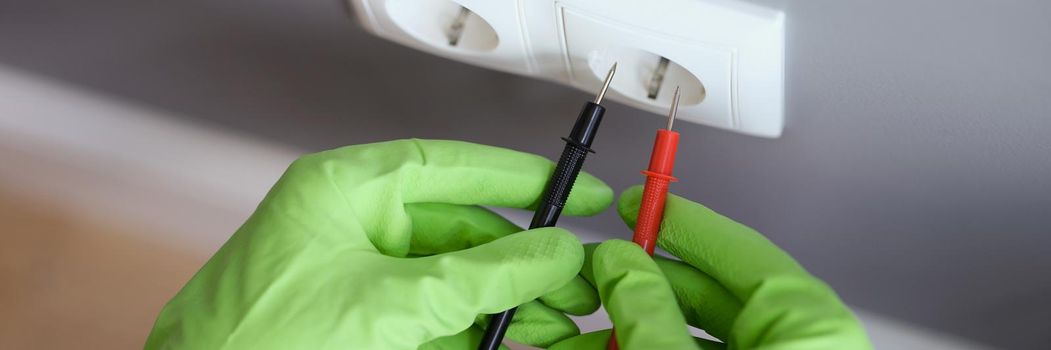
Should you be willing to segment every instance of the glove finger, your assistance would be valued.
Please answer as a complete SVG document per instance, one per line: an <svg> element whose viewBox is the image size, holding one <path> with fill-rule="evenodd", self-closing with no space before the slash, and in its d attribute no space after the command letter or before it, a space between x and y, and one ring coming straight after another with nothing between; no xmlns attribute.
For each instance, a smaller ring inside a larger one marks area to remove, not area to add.
<svg viewBox="0 0 1051 350"><path fill-rule="evenodd" d="M594 252L602 242L585 243L583 246L585 253L585 259L580 274L591 286L598 286L594 276Z"/></svg>
<svg viewBox="0 0 1051 350"><path fill-rule="evenodd" d="M409 253L414 256L424 256L461 250L487 243L496 239L523 230L500 215L482 207L436 203L419 203L406 205L406 211L412 219L413 234ZM540 301L554 309L574 315L583 315L592 313L599 307L600 303L597 292L578 275L565 285L552 292L540 297Z"/></svg>
<svg viewBox="0 0 1051 350"><path fill-rule="evenodd" d="M698 338L694 337L695 342L701 350L726 350L728 347L726 343L717 342L705 339Z"/></svg>
<svg viewBox="0 0 1051 350"><path fill-rule="evenodd" d="M776 276L792 276L809 277L806 271L791 257L757 232L696 203L674 195L668 195L658 241L659 246L715 279L741 300L748 300L751 294L765 279ZM634 186L623 193L618 204L618 212L629 227L634 227L642 194L642 186Z"/></svg>
<svg viewBox="0 0 1051 350"><path fill-rule="evenodd" d="M690 325L704 330L711 335L719 339L725 340L729 338L730 331L742 308L741 302L732 294L710 276L685 263L656 256L655 261L670 283L684 317Z"/></svg>
<svg viewBox="0 0 1051 350"><path fill-rule="evenodd" d="M609 338L612 330L607 329L580 335L560 342L548 348L548 350L606 350Z"/></svg>
<svg viewBox="0 0 1051 350"><path fill-rule="evenodd" d="M608 341L612 331L608 329L584 334L562 341L548 348L548 350L603 350L607 349ZM727 350L726 344L698 338L694 338L696 344L703 350Z"/></svg>
<svg viewBox="0 0 1051 350"><path fill-rule="evenodd" d="M401 140L389 142L352 146L303 156L293 162L267 195L257 212L269 214L253 216L250 222L268 226L285 225L302 230L301 223L310 222L314 236L339 232L364 231L365 235L346 235L338 237L343 243L357 247L372 247L388 256L403 257L408 255L411 236L411 223L404 209L405 203L441 203L529 208L537 203L555 166L552 162L535 155L499 148L455 141L421 140ZM590 215L602 212L612 201L612 190L600 180L588 174L580 174L564 209L565 215Z"/></svg>
<svg viewBox="0 0 1051 350"><path fill-rule="evenodd" d="M544 305L537 301L532 301L519 306L508 329L505 337L517 343L544 348L562 340L576 336L580 334L579 328L573 321L560 312ZM482 328L487 327L489 322L489 315L483 314L476 318L475 325Z"/></svg>
<svg viewBox="0 0 1051 350"><path fill-rule="evenodd" d="M539 298L539 301L550 308L572 315L581 316L593 313L598 309L601 303L597 292L584 278L578 275L568 283L553 292L545 294Z"/></svg>
<svg viewBox="0 0 1051 350"><path fill-rule="evenodd" d="M425 256L461 250L481 245L513 233L519 232L523 229L501 216L487 209L477 206L448 204L444 203L417 203L405 205L405 209L412 221L412 234L409 253L418 256Z"/></svg>
<svg viewBox="0 0 1051 350"><path fill-rule="evenodd" d="M540 198L556 165L549 160L536 155L500 148L456 141L432 140L410 140L414 145L408 145L417 158L419 166L406 177L404 185L407 189L402 192L404 203L435 202L521 208L533 206ZM564 210L565 215L591 215L599 213L612 203L613 192L605 183L590 174L582 173L577 179Z"/></svg>
<svg viewBox="0 0 1051 350"><path fill-rule="evenodd" d="M680 309L688 324L694 327L704 330L711 335L720 339L728 339L729 332L742 307L741 302L720 284L711 277L691 266L682 262L656 256L654 260L670 285ZM585 252L585 262L580 274L591 284L597 285L594 274L594 252L599 245L598 243L589 243L584 246Z"/></svg>
<svg viewBox="0 0 1051 350"><path fill-rule="evenodd" d="M592 269L599 293L612 322L617 330L617 342L621 349L696 349L695 345L684 318L676 302L675 296L667 280L651 257L635 243L618 240L612 240L600 244L594 251Z"/></svg>
<svg viewBox="0 0 1051 350"><path fill-rule="evenodd" d="M478 346L485 331L475 326L473 326L457 334L438 338L419 346L418 350L454 350L473 349ZM499 350L509 350L507 346L501 345Z"/></svg>
<svg viewBox="0 0 1051 350"><path fill-rule="evenodd" d="M468 327L478 314L492 314L531 301L564 285L577 275L583 260L583 250L575 235L558 228L542 228L508 236L473 248L420 258L397 260L410 266L395 271L411 271L416 284L414 290L418 291L408 307L434 318L434 323L426 325L430 335L441 336L456 333Z"/></svg>

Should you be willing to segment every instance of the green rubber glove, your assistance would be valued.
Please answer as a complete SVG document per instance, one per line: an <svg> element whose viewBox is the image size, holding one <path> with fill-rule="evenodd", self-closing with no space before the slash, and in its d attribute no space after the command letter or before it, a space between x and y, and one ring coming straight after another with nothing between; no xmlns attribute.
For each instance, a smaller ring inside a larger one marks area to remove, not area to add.
<svg viewBox="0 0 1051 350"><path fill-rule="evenodd" d="M589 253L582 273L595 285L616 329L618 344L622 350L659 349L764 349L768 350L871 349L871 345L862 327L853 314L827 285L808 273L788 255L754 230L720 215L703 206L671 194L667 200L658 245L683 261L661 258L651 259L638 245L625 241L611 241L586 247ZM609 334L607 330L575 337L557 344L549 349L605 349ZM618 212L629 227L634 227L642 192L641 186L626 190L619 201ZM722 340L726 344L696 339L689 335L686 324L697 327Z"/></svg>
<svg viewBox="0 0 1051 350"><path fill-rule="evenodd" d="M527 208L537 202L555 165L542 157L503 149L454 141L406 140L353 146L306 156L294 162L243 226L222 247L163 309L146 343L146 349L459 349L476 347L482 331L474 323L479 314L489 314L523 304L523 319L516 318L508 336L512 340L542 347L580 333L563 312L574 314L592 313L598 306L597 294L577 274L584 260L584 250L574 235L554 227L508 235L522 229L478 205ZM566 215L588 215L600 212L612 202L612 192L601 180L581 173L565 209Z"/></svg>

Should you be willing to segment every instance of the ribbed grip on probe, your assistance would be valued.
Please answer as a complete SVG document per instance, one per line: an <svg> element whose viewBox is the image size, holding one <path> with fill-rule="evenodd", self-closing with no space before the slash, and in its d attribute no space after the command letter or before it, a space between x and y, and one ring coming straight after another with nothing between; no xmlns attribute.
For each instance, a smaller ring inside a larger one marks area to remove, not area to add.
<svg viewBox="0 0 1051 350"><path fill-rule="evenodd" d="M563 207L572 189L572 187L583 165L588 152L589 151L581 146L567 142L561 157L549 181L549 189L545 195L545 200L552 205Z"/></svg>
<svg viewBox="0 0 1051 350"><path fill-rule="evenodd" d="M566 145L553 173L550 178L542 202L534 216L529 229L543 227L554 226L567 200L573 185L583 165L589 149L567 139Z"/></svg>
<svg viewBox="0 0 1051 350"><path fill-rule="evenodd" d="M653 176L648 176L646 181L637 219L633 240L637 244L641 246L648 254L653 255L663 215L664 206L666 199L671 179L667 177Z"/></svg>

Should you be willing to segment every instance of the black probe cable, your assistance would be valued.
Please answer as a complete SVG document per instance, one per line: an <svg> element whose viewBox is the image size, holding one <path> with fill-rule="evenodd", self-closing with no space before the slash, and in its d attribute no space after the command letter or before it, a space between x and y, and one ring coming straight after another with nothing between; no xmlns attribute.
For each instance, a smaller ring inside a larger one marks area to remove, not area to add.
<svg viewBox="0 0 1051 350"><path fill-rule="evenodd" d="M556 223L585 160L587 153L594 153L591 147L606 109L600 104L611 82L616 70L616 63L609 70L601 89L594 102L587 102L583 108L569 136L562 138L566 144L558 163L547 184L544 196L535 211L529 229L555 226ZM478 347L479 350L498 350L514 315L518 307L493 315Z"/></svg>

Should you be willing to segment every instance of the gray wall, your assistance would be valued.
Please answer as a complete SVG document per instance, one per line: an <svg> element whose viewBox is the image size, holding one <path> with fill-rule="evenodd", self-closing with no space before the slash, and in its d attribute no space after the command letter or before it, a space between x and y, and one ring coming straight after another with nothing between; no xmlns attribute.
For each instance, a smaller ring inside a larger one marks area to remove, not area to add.
<svg viewBox="0 0 1051 350"><path fill-rule="evenodd" d="M853 0L755 1L787 11L787 128L781 140L763 140L684 123L677 126L684 135L675 191L759 229L832 284L852 305L1006 348L1040 348L1051 342L1051 228L1051 58L1051 2L1044 0ZM0 0L0 62L191 116L203 122L318 150L342 145L408 137L464 139L554 156L581 102L591 96L573 90L438 59L370 37L346 21L341 6L333 1L171 1L103 0L80 4L54 0ZM587 168L619 190L638 182L659 117L613 105ZM605 228L613 238L631 235L612 212L595 218L575 219L576 223Z"/></svg>

